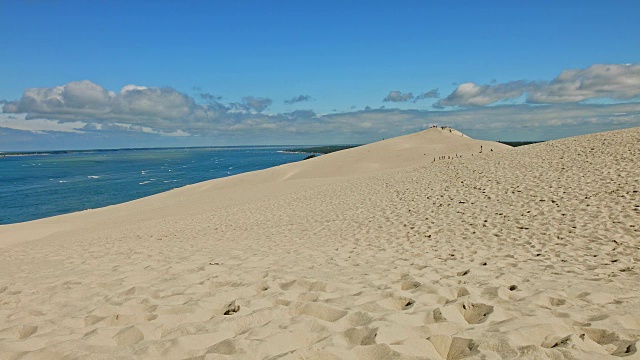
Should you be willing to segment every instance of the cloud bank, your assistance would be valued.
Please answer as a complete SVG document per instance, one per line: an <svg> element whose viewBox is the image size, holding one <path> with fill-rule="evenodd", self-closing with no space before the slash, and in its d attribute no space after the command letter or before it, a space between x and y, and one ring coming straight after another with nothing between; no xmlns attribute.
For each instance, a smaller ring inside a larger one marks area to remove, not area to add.
<svg viewBox="0 0 640 360"><path fill-rule="evenodd" d="M521 134L517 136L502 136L511 139L541 139L576 134L586 130L601 131L618 127L640 126L640 104L636 101L640 95L640 65L617 65L596 64L584 69L567 70L548 82L522 80L481 85L470 82L459 84L452 93L436 102L435 106L448 110L407 110L366 107L361 111L352 110L339 113L319 114L309 108L273 114L266 111L273 103L272 98L248 96L238 102L222 103L220 96L203 93L194 95L203 103L170 87L159 88L134 85L126 85L116 93L87 80L74 82L50 88L28 88L18 101L1 101L0 128L39 134L62 133L69 134L140 133L168 137L225 139L237 143L274 143L367 142L423 129L431 124L450 125L479 136L483 134ZM396 103L439 98L438 88L415 95L392 90L383 101ZM284 101L289 104L309 101L309 95L300 95ZM604 104L584 103L592 99L612 99L622 103Z"/></svg>

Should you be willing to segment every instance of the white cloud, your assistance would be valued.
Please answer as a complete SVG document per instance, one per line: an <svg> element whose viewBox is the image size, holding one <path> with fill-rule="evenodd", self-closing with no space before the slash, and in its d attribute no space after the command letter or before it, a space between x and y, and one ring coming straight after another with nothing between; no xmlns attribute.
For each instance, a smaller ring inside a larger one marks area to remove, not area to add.
<svg viewBox="0 0 640 360"><path fill-rule="evenodd" d="M387 96L383 99L383 102L405 102L413 99L414 97L412 93L411 92L407 93L403 93L400 91L390 91Z"/></svg>
<svg viewBox="0 0 640 360"><path fill-rule="evenodd" d="M70 107L81 108L104 109L107 108L112 97L107 90L98 85L86 80L82 81L72 82L62 87L62 100L66 106Z"/></svg>
<svg viewBox="0 0 640 360"><path fill-rule="evenodd" d="M85 80L51 88L28 88L19 101L5 104L4 113L27 113L27 119L49 118L64 121L76 121L111 122L121 120L139 125L151 125L155 122L167 121L187 116L195 112L197 107L191 98L171 88L148 88L143 86L127 85L118 93L109 92L97 84Z"/></svg>
<svg viewBox="0 0 640 360"><path fill-rule="evenodd" d="M461 107L490 105L500 101L515 99L527 93L527 103L537 104L574 103L592 99L605 99L628 100L640 97L640 64L595 64L587 68L566 70L549 82L528 82L523 80L489 85L480 85L470 82L461 84L448 96L438 102L435 106L461 106Z"/></svg>
<svg viewBox="0 0 640 360"><path fill-rule="evenodd" d="M532 103L554 103L577 102L589 99L605 98L627 100L640 96L640 65L624 64L595 64L585 69L565 70L547 85L529 93L528 101Z"/></svg>
<svg viewBox="0 0 640 360"><path fill-rule="evenodd" d="M130 91L137 90L144 90L149 89L145 86L140 86L132 84L128 85L125 85L125 86L121 88L120 93L123 94L124 94Z"/></svg>
<svg viewBox="0 0 640 360"><path fill-rule="evenodd" d="M308 95L301 94L290 99L285 100L284 103L289 105L297 103L302 102L310 101L312 96Z"/></svg>
<svg viewBox="0 0 640 360"><path fill-rule="evenodd" d="M501 100L514 99L520 97L525 92L535 87L535 84L520 80L501 84L491 85L478 85L472 82L463 83L458 86L455 91L437 103L437 106L482 106L492 104Z"/></svg>
<svg viewBox="0 0 640 360"><path fill-rule="evenodd" d="M440 89L436 88L420 94L414 98L414 102L416 101L433 98L438 98L440 97L439 90Z"/></svg>
<svg viewBox="0 0 640 360"><path fill-rule="evenodd" d="M272 100L268 98L264 98L248 96L249 97L244 97L243 100L244 105L248 106L249 108L258 112L262 112L263 111L272 104Z"/></svg>
<svg viewBox="0 0 640 360"><path fill-rule="evenodd" d="M174 133L181 131L192 133L187 129L194 129L198 132L205 133L217 124L235 120L233 116L226 116L230 108L218 103L204 105L196 104L192 98L169 87L159 88L131 85L124 86L118 93L110 92L98 85L85 80L51 88L31 88L26 90L19 101L5 103L3 107L4 113L25 114L24 120L31 121L38 119L55 120L61 122L81 122L93 124L93 129L98 129L97 125L109 126L117 123L130 125L130 129L152 129L158 133ZM259 98L251 98L246 108L265 106L266 100Z"/></svg>
<svg viewBox="0 0 640 360"><path fill-rule="evenodd" d="M129 88L119 93L111 102L110 115L116 115L120 114L132 117L151 118L165 120L181 119L187 117L193 113L197 106L192 98L171 88L139 88Z"/></svg>

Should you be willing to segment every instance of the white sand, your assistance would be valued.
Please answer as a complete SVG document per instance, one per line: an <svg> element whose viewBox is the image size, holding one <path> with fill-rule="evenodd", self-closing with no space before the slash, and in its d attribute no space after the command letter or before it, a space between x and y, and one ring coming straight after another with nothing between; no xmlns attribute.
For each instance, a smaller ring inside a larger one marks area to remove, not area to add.
<svg viewBox="0 0 640 360"><path fill-rule="evenodd" d="M129 203L20 224L0 226L0 359L128 359L133 358L264 359L516 359L640 359L640 128L566 139L514 149L499 144L472 140L454 131L434 129L271 169L193 185Z"/></svg>

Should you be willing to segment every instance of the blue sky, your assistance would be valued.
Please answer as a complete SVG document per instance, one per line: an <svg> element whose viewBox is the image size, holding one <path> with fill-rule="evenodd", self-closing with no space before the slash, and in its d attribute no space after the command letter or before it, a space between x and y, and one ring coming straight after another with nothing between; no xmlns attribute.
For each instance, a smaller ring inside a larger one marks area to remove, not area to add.
<svg viewBox="0 0 640 360"><path fill-rule="evenodd" d="M453 126L474 137L490 139L531 140L555 138L624 127L640 126L640 25L636 24L640 8L639 1L541 1L535 2L489 1L430 2L424 1L254 1L223 2L219 1L6 1L0 2L0 100L0 150L138 146L358 143L414 132L435 123Z"/></svg>

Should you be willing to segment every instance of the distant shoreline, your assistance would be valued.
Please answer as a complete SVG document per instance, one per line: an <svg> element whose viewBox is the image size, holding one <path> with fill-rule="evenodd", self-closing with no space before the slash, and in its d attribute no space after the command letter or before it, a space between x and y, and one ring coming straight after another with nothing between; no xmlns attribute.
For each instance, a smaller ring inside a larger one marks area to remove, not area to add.
<svg viewBox="0 0 640 360"><path fill-rule="evenodd" d="M43 156L65 154L90 153L99 152L111 152L134 151L161 150L178 150L201 149L229 149L252 148L280 148L289 146L287 145L239 145L237 146L206 146L184 147L160 147L138 148L128 148L106 149L90 149L68 150L45 150L23 151L0 151L0 158L4 157L21 156Z"/></svg>

